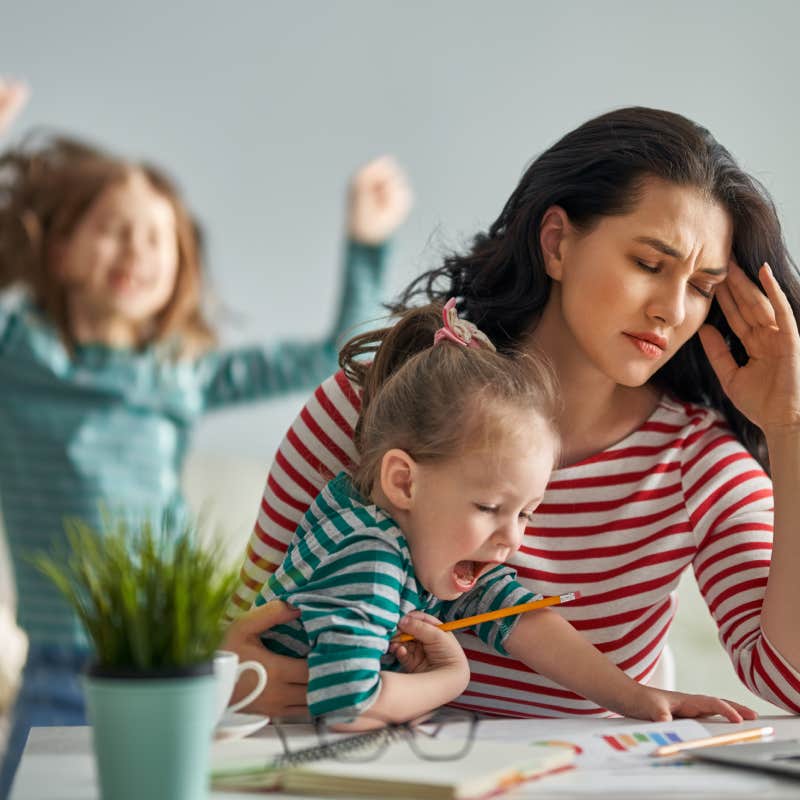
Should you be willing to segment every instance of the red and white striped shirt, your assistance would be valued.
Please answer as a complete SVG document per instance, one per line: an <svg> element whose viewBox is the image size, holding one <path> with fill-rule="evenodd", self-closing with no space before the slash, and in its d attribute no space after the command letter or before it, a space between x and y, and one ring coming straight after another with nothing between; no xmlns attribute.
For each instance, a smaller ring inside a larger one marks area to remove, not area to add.
<svg viewBox="0 0 800 800"><path fill-rule="evenodd" d="M511 564L517 569L520 583L547 596L580 589L583 598L556 609L629 676L646 683L658 663L676 608L675 592L682 571L690 565L739 677L757 696L800 714L800 676L766 639L759 622L769 568L772 542L773 500L770 480L715 411L664 397L646 423L622 441L578 463L554 471L543 500ZM341 372L320 385L283 440L269 474L258 518L248 546L239 587L228 612L231 618L249 608L268 575L279 565L300 519L327 480L357 459L352 436L360 405L357 392ZM473 678L458 704L490 713L518 716L605 715L605 710L545 678L511 658L500 656L469 632L459 637L470 663Z"/></svg>

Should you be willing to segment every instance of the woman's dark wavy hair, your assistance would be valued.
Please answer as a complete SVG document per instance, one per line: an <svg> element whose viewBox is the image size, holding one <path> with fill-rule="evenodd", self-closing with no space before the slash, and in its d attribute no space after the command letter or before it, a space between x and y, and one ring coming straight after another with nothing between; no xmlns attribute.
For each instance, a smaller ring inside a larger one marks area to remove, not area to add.
<svg viewBox="0 0 800 800"><path fill-rule="evenodd" d="M486 233L477 234L468 253L448 256L442 266L422 274L403 292L393 310L406 308L420 295L433 302L457 296L459 314L479 325L499 348L514 348L535 323L548 298L551 280L547 275L538 235L545 211L554 204L563 208L575 226L588 232L601 217L630 213L640 198L643 181L652 176L699 190L728 210L733 222L733 257L756 285L758 269L767 260L788 298L796 317L800 315L800 290L796 268L786 248L776 210L766 188L740 168L730 153L703 127L678 114L639 106L607 112L570 132L531 163L501 213ZM653 377L652 384L684 401L703 403L720 410L739 439L767 470L768 462L763 433L734 407L723 391L695 334ZM739 365L747 362L746 352L714 300L707 321L722 333Z"/></svg>

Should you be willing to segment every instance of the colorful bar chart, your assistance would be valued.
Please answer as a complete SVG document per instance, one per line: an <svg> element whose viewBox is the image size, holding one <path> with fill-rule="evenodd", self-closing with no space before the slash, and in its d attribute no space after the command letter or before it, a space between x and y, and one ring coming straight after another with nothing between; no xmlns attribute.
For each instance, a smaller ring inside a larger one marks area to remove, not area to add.
<svg viewBox="0 0 800 800"><path fill-rule="evenodd" d="M601 738L609 747L618 752L627 752L637 749L651 749L655 746L659 746L684 741L678 733L667 730L666 731L628 732L616 734L604 734Z"/></svg>

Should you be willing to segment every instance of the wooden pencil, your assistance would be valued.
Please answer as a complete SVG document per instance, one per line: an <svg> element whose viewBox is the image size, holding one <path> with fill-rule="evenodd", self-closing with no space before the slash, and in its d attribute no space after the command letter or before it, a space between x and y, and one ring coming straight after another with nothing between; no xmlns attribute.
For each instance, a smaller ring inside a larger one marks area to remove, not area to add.
<svg viewBox="0 0 800 800"><path fill-rule="evenodd" d="M467 617L440 624L436 626L445 631L449 631L472 627L481 623L554 605L573 601L581 596L579 591L573 591L561 595L545 597L540 599L494 611ZM403 633L392 637L392 642L405 642L414 640L413 635Z"/></svg>
<svg viewBox="0 0 800 800"><path fill-rule="evenodd" d="M676 743L659 747L652 753L657 756L668 756L681 752L701 748L718 746L762 739L774 735L774 728L770 726L758 728L741 730L730 733Z"/></svg>

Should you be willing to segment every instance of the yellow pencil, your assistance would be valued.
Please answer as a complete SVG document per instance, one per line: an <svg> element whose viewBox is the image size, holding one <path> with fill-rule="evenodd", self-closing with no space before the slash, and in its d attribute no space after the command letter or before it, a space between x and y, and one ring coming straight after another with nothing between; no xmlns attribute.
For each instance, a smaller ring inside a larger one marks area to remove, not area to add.
<svg viewBox="0 0 800 800"><path fill-rule="evenodd" d="M774 734L774 727L765 727L741 730L735 732L661 746L656 749L653 754L657 756L668 756L682 751L743 742L766 738Z"/></svg>
<svg viewBox="0 0 800 800"><path fill-rule="evenodd" d="M471 627L484 622L519 614L549 606L573 601L582 595L578 590L561 595L545 597L541 599L494 611L476 615L444 623L436 626L445 631L449 631ZM393 637L392 642L404 642L414 640L413 636L409 634L399 634Z"/></svg>

